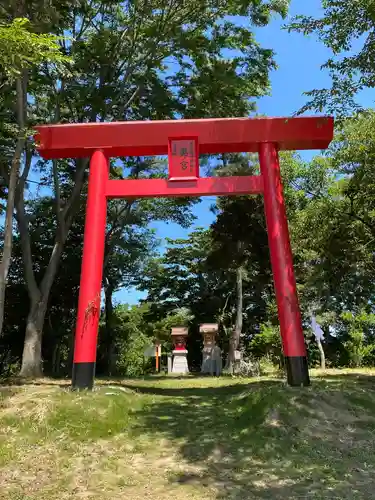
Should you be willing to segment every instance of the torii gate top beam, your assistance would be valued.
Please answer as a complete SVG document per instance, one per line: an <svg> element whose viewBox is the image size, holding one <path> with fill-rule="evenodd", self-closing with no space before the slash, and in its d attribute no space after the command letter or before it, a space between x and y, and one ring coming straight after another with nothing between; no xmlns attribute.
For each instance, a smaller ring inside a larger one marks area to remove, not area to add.
<svg viewBox="0 0 375 500"><path fill-rule="evenodd" d="M260 143L275 143L280 150L326 149L333 137L333 117L297 117L295 118L240 118L144 121L49 125L36 126L39 153L46 159L87 157L92 155L96 150L102 150L108 157L129 156L145 156L166 155L168 151L168 138L184 138L197 137L199 142L199 154L206 154L245 152L258 152Z"/></svg>

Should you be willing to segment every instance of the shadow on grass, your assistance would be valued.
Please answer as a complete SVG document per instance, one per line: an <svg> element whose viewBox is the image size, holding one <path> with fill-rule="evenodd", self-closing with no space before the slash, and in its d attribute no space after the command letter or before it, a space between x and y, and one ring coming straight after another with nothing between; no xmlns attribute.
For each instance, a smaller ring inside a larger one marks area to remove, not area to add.
<svg viewBox="0 0 375 500"><path fill-rule="evenodd" d="M313 378L311 389L288 388L278 380L242 381L207 381L202 387L196 386L193 378L184 377L180 379L159 377L166 381L166 386L155 377L124 383L119 380L100 380L104 384L118 385L139 393L106 400L105 390L95 402L108 412L101 414L93 404L88 411L86 404L93 401L91 394L86 394L79 405L67 395L50 426L61 434L61 428L70 436L81 440L108 438L108 428L112 436L124 433L124 429L130 429L130 437L150 436L149 444L157 436L165 438L171 447L171 453L177 451L189 466L183 473L171 471L170 480L178 484L201 484L217 487L217 499L361 499L374 499L375 458L373 450L375 439L375 377L358 373L341 374L337 373ZM0 388L4 399L12 397L16 390L15 386L28 382L19 378L16 383ZM59 386L59 381L30 381L31 385Z"/></svg>
<svg viewBox="0 0 375 500"><path fill-rule="evenodd" d="M182 398L186 399L195 398L201 400L208 397L211 403L221 399L222 397L226 398L240 394L244 392L244 390L250 390L256 387L260 387L263 385L270 387L274 385L281 386L280 381L271 381L267 380L248 384L249 383L238 383L231 385L227 385L215 387L175 387L177 388L138 385L134 384L120 384L121 386L139 393L144 394L176 398Z"/></svg>
<svg viewBox="0 0 375 500"><path fill-rule="evenodd" d="M5 378L0 379L0 388L15 387L31 386L50 387L56 387L65 388L69 387L71 383L70 379L64 378L45 378L37 379L27 378L16 376Z"/></svg>
<svg viewBox="0 0 375 500"><path fill-rule="evenodd" d="M212 388L166 388L129 385L131 389L158 397L141 411L137 432L166 438L174 443L181 456L189 463L197 467L198 472L171 475L171 481L182 484L197 483L218 487L217 499L250 499L254 498L291 499L320 498L335 499L364 499L375 498L373 491L375 467L373 448L375 425L375 403L374 378L361 375L338 375L314 379L310 389L289 388L276 381L264 381Z"/></svg>
<svg viewBox="0 0 375 500"><path fill-rule="evenodd" d="M9 387L1 387L0 385L0 410L4 407L6 406L6 401L11 398L16 394L16 390L13 389Z"/></svg>

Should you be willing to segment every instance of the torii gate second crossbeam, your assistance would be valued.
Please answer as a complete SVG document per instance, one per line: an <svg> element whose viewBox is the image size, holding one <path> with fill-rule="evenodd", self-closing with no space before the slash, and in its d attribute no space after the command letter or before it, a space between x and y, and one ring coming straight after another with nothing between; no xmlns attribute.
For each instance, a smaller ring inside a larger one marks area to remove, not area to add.
<svg viewBox="0 0 375 500"><path fill-rule="evenodd" d="M278 150L326 149L333 137L333 119L329 117L299 117L295 118L240 118L72 124L38 126L36 139L41 156L47 159L91 157L82 265L73 366L73 389L91 389L94 383L104 252L107 203L107 198L122 198L195 196L263 194L271 260L288 384L294 386L309 385L308 367L293 265L278 156ZM233 153L234 152L258 152L261 176L219 177L199 178L199 154ZM110 157L168 155L169 159L169 179L111 180L109 174L109 161Z"/></svg>

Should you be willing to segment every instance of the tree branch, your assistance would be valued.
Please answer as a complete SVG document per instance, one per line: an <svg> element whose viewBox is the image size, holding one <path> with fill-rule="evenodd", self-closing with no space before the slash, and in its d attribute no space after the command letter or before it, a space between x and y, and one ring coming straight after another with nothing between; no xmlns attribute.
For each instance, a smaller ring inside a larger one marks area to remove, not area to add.
<svg viewBox="0 0 375 500"><path fill-rule="evenodd" d="M25 163L24 168L20 177L19 180L17 188L19 195L20 195L22 191L22 196L24 196L23 193L28 176L31 168L31 164L33 155L33 151L31 150L30 145L27 141L26 143L25 152Z"/></svg>
<svg viewBox="0 0 375 500"><path fill-rule="evenodd" d="M131 200L133 201L128 202L117 215L115 223L108 232L106 236L105 252L105 256L103 268L106 269L108 265L109 259L111 255L111 251L112 251L117 241L119 241L119 236L113 237L114 231L119 231L121 235L123 229L126 224L127 217L129 216L132 206L135 202L135 200ZM124 218L120 224L116 225L117 222L123 214L125 214Z"/></svg>
<svg viewBox="0 0 375 500"><path fill-rule="evenodd" d="M62 211L62 215L65 221L69 219L71 210L77 199L80 195L83 185L84 179L84 175L89 162L89 158L83 158L85 159L80 159L76 161L76 170L74 178L74 186L71 194L63 210Z"/></svg>
<svg viewBox="0 0 375 500"><path fill-rule="evenodd" d="M74 186L70 197L64 209L60 214L64 216L61 217L61 230L56 235L54 246L50 258L47 268L45 272L40 286L42 297L47 298L49 294L60 262L60 258L74 217L78 209L81 191L83 186L85 170L88 164L88 158L77 161L77 167L74 182Z"/></svg>
<svg viewBox="0 0 375 500"><path fill-rule="evenodd" d="M36 282L33 267L33 260L31 248L31 242L28 225L27 215L26 215L23 191L17 196L16 200L17 220L23 257L25 278L29 296L31 300L35 300L40 294L38 286Z"/></svg>
<svg viewBox="0 0 375 500"><path fill-rule="evenodd" d="M55 199L55 208L57 220L57 229L58 231L62 231L64 223L64 219L62 214L60 189L58 176L57 165L57 160L53 160L52 162L53 176L54 183Z"/></svg>
<svg viewBox="0 0 375 500"><path fill-rule="evenodd" d="M31 162L33 154L29 144L26 140L25 149L25 164L22 174L19 179L16 191L15 205L17 213L17 222L20 235L20 239L23 258L25 279L30 300L32 301L40 296L39 290L35 278L33 267L33 261L27 215L26 213L24 195L25 185L31 166ZM26 120L27 106L27 97L26 93L27 77L27 72L24 70L22 81L19 82L17 86L18 103L19 111L17 112L20 129L24 134Z"/></svg>

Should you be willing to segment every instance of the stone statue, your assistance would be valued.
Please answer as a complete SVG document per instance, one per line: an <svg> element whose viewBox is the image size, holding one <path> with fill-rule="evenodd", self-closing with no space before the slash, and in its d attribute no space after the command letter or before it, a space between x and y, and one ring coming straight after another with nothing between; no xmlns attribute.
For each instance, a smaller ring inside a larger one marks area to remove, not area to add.
<svg viewBox="0 0 375 500"><path fill-rule="evenodd" d="M222 371L222 353L220 348L216 344L216 338L218 331L218 324L201 324L200 327L200 332L203 336L204 346L202 352L202 360L201 373L207 373L213 376L214 375L219 376Z"/></svg>

